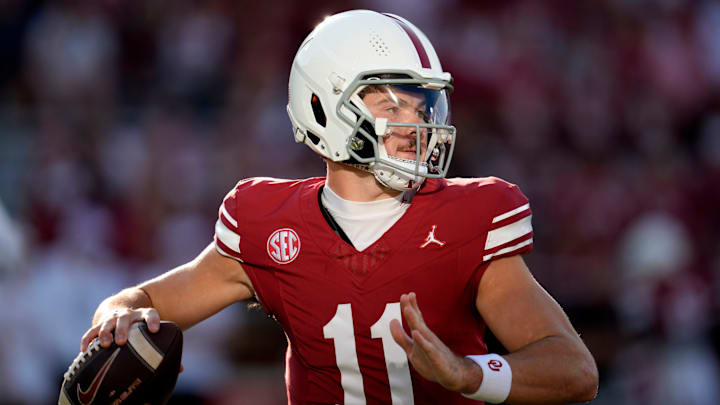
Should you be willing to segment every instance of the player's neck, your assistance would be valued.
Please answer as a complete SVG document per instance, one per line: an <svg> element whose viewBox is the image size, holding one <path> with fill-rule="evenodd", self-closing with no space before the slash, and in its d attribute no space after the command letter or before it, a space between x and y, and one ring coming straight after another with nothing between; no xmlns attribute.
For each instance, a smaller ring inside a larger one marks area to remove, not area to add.
<svg viewBox="0 0 720 405"><path fill-rule="evenodd" d="M327 164L327 183L332 190L340 197L347 200L362 202L381 200L394 197L401 193L400 191L392 190L383 186L377 182L373 174L350 166L339 163L326 160Z"/></svg>

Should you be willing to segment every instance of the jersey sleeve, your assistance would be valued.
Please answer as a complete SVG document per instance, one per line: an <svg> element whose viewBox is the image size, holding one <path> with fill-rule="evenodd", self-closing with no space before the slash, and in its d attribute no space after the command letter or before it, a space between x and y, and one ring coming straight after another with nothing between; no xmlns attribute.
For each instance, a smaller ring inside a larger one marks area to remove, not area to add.
<svg viewBox="0 0 720 405"><path fill-rule="evenodd" d="M218 218L215 225L215 232L214 239L216 248L219 253L223 255L237 260L244 263L240 246L241 239L237 215L238 193L238 187L236 187L225 196L218 210Z"/></svg>
<svg viewBox="0 0 720 405"><path fill-rule="evenodd" d="M531 222L532 214L529 202L527 198L516 185L505 182L498 182L494 187L494 191L490 208L490 215L487 220L487 231L482 254L482 262L486 262L503 257L527 253L531 251L533 243L533 230Z"/></svg>
<svg viewBox="0 0 720 405"><path fill-rule="evenodd" d="M218 210L218 218L215 224L214 243L217 251L222 255L236 260L242 264L243 271L251 281L254 295L267 314L274 314L276 309L280 304L278 283L273 271L267 269L259 270L258 264L257 237L258 233L257 218L251 217L243 213L252 212L256 213L259 204L267 204L267 200L261 197L267 194L266 186L269 181L265 178L249 178L240 181L225 197ZM247 236L244 240L241 236L241 233Z"/></svg>

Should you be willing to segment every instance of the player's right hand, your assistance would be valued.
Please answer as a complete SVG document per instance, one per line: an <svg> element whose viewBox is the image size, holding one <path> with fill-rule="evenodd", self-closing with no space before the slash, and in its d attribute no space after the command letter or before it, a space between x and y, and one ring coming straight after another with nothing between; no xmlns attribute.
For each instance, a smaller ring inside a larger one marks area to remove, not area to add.
<svg viewBox="0 0 720 405"><path fill-rule="evenodd" d="M111 346L114 337L115 343L119 345L124 345L127 341L128 331L131 324L136 322L145 321L148 326L148 330L152 333L159 331L160 319L158 312L153 308L139 308L135 309L127 308L113 310L104 316L84 334L81 340L81 352L84 352L93 340L93 339L98 338L102 347L105 348Z"/></svg>

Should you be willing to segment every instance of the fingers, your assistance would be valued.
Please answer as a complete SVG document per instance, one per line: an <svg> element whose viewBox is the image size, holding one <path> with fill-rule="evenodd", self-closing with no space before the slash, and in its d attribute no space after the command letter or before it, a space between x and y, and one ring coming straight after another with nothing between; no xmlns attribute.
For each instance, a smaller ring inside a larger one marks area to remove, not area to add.
<svg viewBox="0 0 720 405"><path fill-rule="evenodd" d="M100 328L98 334L98 338L102 347L105 348L109 347L112 343L113 337L113 332L117 325L117 319L114 315L105 320L100 323Z"/></svg>
<svg viewBox="0 0 720 405"><path fill-rule="evenodd" d="M418 330L412 330L412 338L416 344L420 346L420 347L427 355L431 355L435 353L437 349L433 343L428 339Z"/></svg>
<svg viewBox="0 0 720 405"><path fill-rule="evenodd" d="M158 312L153 308L148 308L134 309L126 308L113 311L108 316L104 318L97 324L91 327L83 336L81 340L81 352L87 349L94 338L98 338L102 347L105 348L110 347L114 340L117 345L124 345L127 341L129 328L134 323L144 320L148 326L148 330L152 333L158 332L160 324L160 318Z"/></svg>
<svg viewBox="0 0 720 405"><path fill-rule="evenodd" d="M412 292L401 296L401 305L403 316L406 321L411 333L410 337L421 350L428 353L443 349L445 347L443 343L427 325L424 320L421 313L417 302L417 298L415 293ZM422 340L418 341L416 336L421 336Z"/></svg>
<svg viewBox="0 0 720 405"><path fill-rule="evenodd" d="M423 351L434 350L432 343L437 338L425 323L419 308L417 301L416 294L412 292L408 294L403 294L400 299L401 305L401 311L410 331L410 335L406 334L399 322L397 327L400 331L395 332L392 322L390 326L394 339L407 351L410 349L403 345L404 343L411 348L414 342L415 348ZM418 346L419 342L415 340L415 335L422 336L423 344ZM410 342L409 346L406 342Z"/></svg>
<svg viewBox="0 0 720 405"><path fill-rule="evenodd" d="M392 319L389 326L391 334L396 342L408 353L412 350L413 346L413 341L410 337L404 330L399 319Z"/></svg>
<svg viewBox="0 0 720 405"><path fill-rule="evenodd" d="M134 320L132 316L121 316L116 319L114 335L116 345L124 345L127 341L127 335L130 325ZM101 344L104 348L104 342L101 337Z"/></svg>
<svg viewBox="0 0 720 405"><path fill-rule="evenodd" d="M148 327L148 329L151 333L155 333L159 331L160 325L160 319L159 314L156 309L152 308L144 308L143 311L143 316L142 316L146 323Z"/></svg>
<svg viewBox="0 0 720 405"><path fill-rule="evenodd" d="M102 325L98 324L88 329L90 330L86 331L81 340L81 346L80 351L83 352L87 349L93 339L97 337L99 331L99 327Z"/></svg>
<svg viewBox="0 0 720 405"><path fill-rule="evenodd" d="M401 297L401 309L404 317L410 330L429 330L423 319L418 307L414 292L409 294L403 294Z"/></svg>
<svg viewBox="0 0 720 405"><path fill-rule="evenodd" d="M414 292L412 292L408 294L408 296L410 305L414 308L423 324L424 324L424 320L422 316L422 313L419 308L416 295Z"/></svg>
<svg viewBox="0 0 720 405"><path fill-rule="evenodd" d="M408 353L408 358L417 372L428 380L437 382L450 390L456 390L463 383L462 360L426 325L419 307L416 294L412 292L407 294L403 294L400 298L402 316L410 332L405 333L399 321L393 320L390 324L391 332L395 341Z"/></svg>

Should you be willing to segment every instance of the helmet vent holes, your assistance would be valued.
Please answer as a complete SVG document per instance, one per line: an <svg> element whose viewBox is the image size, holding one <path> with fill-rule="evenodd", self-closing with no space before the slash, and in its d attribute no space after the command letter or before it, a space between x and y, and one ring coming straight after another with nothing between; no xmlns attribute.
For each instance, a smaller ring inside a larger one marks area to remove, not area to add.
<svg viewBox="0 0 720 405"><path fill-rule="evenodd" d="M373 31L370 36L369 43L371 48L380 56L389 56L389 49L387 45L379 34Z"/></svg>

